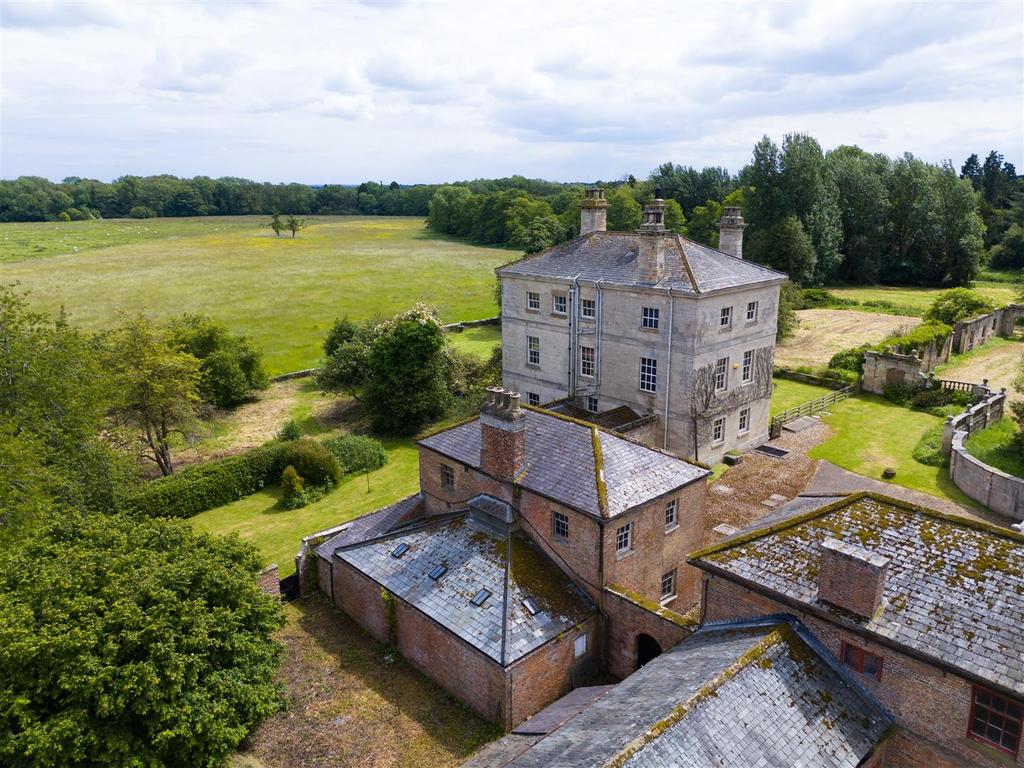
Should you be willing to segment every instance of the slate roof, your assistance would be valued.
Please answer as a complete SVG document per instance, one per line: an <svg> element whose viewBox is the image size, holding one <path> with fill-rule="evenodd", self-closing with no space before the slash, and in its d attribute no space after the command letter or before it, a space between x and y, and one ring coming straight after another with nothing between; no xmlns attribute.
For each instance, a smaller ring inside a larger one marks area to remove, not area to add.
<svg viewBox="0 0 1024 768"><path fill-rule="evenodd" d="M537 276L570 280L576 277L589 282L601 281L615 285L640 286L636 261L639 234L632 232L593 232L499 268L499 275ZM712 291L782 281L785 275L752 262L740 259L672 233L665 233L664 238L665 274L655 287L696 295Z"/></svg>
<svg viewBox="0 0 1024 768"><path fill-rule="evenodd" d="M526 469L517 479L516 484L595 517L614 517L646 501L708 476L710 471L667 454L588 425L535 408L526 408ZM422 439L420 444L471 467L480 468L481 427L475 419ZM598 492L598 482L602 472L606 495L603 505ZM601 461L596 460L594 448L595 434L601 446Z"/></svg>
<svg viewBox="0 0 1024 768"><path fill-rule="evenodd" d="M434 521L336 551L335 556L359 570L497 662L507 666L591 616L597 608L521 531L508 529L496 534L493 517L478 522L472 512ZM492 593L480 607L470 602L482 588ZM439 564L447 569L437 580L431 579L429 573ZM539 611L533 616L522 603L527 597ZM403 543L410 548L399 558L391 554Z"/></svg>
<svg viewBox="0 0 1024 768"><path fill-rule="evenodd" d="M819 611L826 610L831 620L881 637L1019 697L1024 693L1024 536L1005 529L912 506L892 499L861 492L832 504L731 539L694 555L691 561L699 567L739 579ZM872 619L861 618L817 601L817 579L822 541L828 538L855 545L889 559L881 608Z"/></svg>
<svg viewBox="0 0 1024 768"><path fill-rule="evenodd" d="M329 561L335 550L377 537L381 536L393 530L402 523L416 516L422 507L423 494L417 493L389 506L356 518L339 530L337 534L317 546L314 551L317 556Z"/></svg>
<svg viewBox="0 0 1024 768"><path fill-rule="evenodd" d="M893 721L869 693L848 677L831 656L799 625L774 616L752 621L706 625L676 647L649 663L509 764L518 768L585 768L611 764L658 768L711 768L725 765L782 768L801 766L820 768L855 768L882 738Z"/></svg>

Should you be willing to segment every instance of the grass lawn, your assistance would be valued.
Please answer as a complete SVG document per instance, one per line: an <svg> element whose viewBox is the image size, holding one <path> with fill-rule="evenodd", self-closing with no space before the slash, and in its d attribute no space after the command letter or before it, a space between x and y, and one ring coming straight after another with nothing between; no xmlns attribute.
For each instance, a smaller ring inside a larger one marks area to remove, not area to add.
<svg viewBox="0 0 1024 768"><path fill-rule="evenodd" d="M459 333L450 333L450 340L453 346L460 350L474 354L485 359L489 358L494 348L501 344L501 327L496 325L486 325L467 328Z"/></svg>
<svg viewBox="0 0 1024 768"><path fill-rule="evenodd" d="M886 313L923 315L937 296L944 289L938 288L895 286L861 286L859 287L837 287L827 289L838 296L859 301L884 301L892 303L893 307L885 308L863 307L864 310ZM974 284L974 289L994 300L997 306L1002 306L1014 300L1019 294L1013 283L979 280Z"/></svg>
<svg viewBox="0 0 1024 768"><path fill-rule="evenodd" d="M500 730L438 687L398 655L366 634L358 625L321 596L313 596L285 606L287 625L277 636L286 647L278 677L283 686L288 707L261 724L247 741L245 751L229 761L232 768L291 768L295 766L359 766L367 768L398 768L402 766L458 766L482 745L500 736Z"/></svg>
<svg viewBox="0 0 1024 768"><path fill-rule="evenodd" d="M1016 426L1012 420L1007 417L995 424L970 436L967 441L965 447L972 456L989 465L1017 477L1024 478L1024 457L1009 449L1009 442L1016 433Z"/></svg>
<svg viewBox="0 0 1024 768"><path fill-rule="evenodd" d="M417 491L419 487L418 466L418 452L411 438L393 438L384 441L389 460L387 465L369 475L370 492L364 476L349 476L330 494L314 504L295 510L287 510L279 506L280 488L274 485L233 503L204 512L190 519L196 528L218 534L235 534L259 548L267 564L278 563L281 577L294 573L294 557L304 536L335 525L387 505Z"/></svg>
<svg viewBox="0 0 1024 768"><path fill-rule="evenodd" d="M0 258L4 283L19 281L35 308L55 313L64 305L73 323L96 330L114 323L119 311L146 311L161 319L183 312L204 312L233 330L251 336L262 349L271 375L313 366L320 356L322 338L336 317L346 314L356 319L397 313L419 302L434 304L445 322L491 317L497 312L493 299L494 267L518 257L512 250L479 247L438 237L426 230L422 219L395 217L314 217L296 239L275 236L264 226L267 216L29 224L0 224Z"/></svg>
<svg viewBox="0 0 1024 768"><path fill-rule="evenodd" d="M912 456L913 449L927 430L942 421L939 417L923 412L908 409L871 394L861 394L834 405L823 419L835 432L831 438L813 448L809 453L810 458L827 460L838 466L873 479L882 480L882 470L889 466L897 471L893 483L949 499L965 505L977 507L976 503L960 491L949 478L947 468L926 466L915 461Z"/></svg>
<svg viewBox="0 0 1024 768"><path fill-rule="evenodd" d="M770 411L772 416L789 409L823 396L833 391L827 387L776 377L773 381L773 388Z"/></svg>

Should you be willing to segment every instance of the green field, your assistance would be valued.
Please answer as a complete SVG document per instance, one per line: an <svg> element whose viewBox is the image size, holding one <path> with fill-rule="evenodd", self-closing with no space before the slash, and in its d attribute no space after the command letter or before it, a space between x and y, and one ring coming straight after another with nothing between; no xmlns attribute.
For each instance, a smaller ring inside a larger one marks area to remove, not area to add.
<svg viewBox="0 0 1024 768"><path fill-rule="evenodd" d="M970 454L984 463L1017 477L1024 478L1024 458L1009 448L1009 444L1016 432L1016 426L1012 419L1006 418L985 429L971 435L964 446Z"/></svg>
<svg viewBox="0 0 1024 768"><path fill-rule="evenodd" d="M770 412L772 416L830 393L831 389L825 387L782 378L774 378Z"/></svg>
<svg viewBox="0 0 1024 768"><path fill-rule="evenodd" d="M418 465L418 452L411 438L384 440L389 460L387 465L369 475L370 492L364 476L346 476L336 490L314 504L296 510L287 510L279 505L280 489L276 484L233 503L207 511L191 518L192 524L199 529L218 534L236 533L259 549L266 563L278 563L282 577L294 572L294 557L298 550L302 537L382 507L416 492L419 488Z"/></svg>
<svg viewBox="0 0 1024 768"><path fill-rule="evenodd" d="M837 296L862 302L869 301L882 301L891 303L893 307L862 307L866 310L881 313L923 315L937 296L943 289L935 288L896 286L862 286L860 287L836 287L827 289ZM1013 301L1021 293L1012 282L979 281L974 284L974 289L995 301L997 306L1003 306Z"/></svg>
<svg viewBox="0 0 1024 768"><path fill-rule="evenodd" d="M496 325L488 325L468 328L458 333L452 333L449 337L453 346L461 350L485 359L489 358L494 348L501 344L501 327Z"/></svg>
<svg viewBox="0 0 1024 768"><path fill-rule="evenodd" d="M882 481L882 471L889 466L897 471L895 478L889 482L949 499L968 506L978 506L957 488L949 478L947 468L927 466L914 460L911 453L928 428L943 422L941 418L924 412L911 410L872 394L861 394L836 403L822 419L834 430L833 436L810 450L810 458L824 459L847 470Z"/></svg>
<svg viewBox="0 0 1024 768"><path fill-rule="evenodd" d="M316 217L294 240L289 236L276 237L265 226L267 216L17 224L0 224L0 282L20 282L34 307L54 313L64 306L73 322L93 330L111 326L120 311L146 311L161 319L183 312L203 312L224 323L234 331L251 336L263 350L270 375L313 366L319 357L321 340L335 318L345 314L357 319L393 314L421 301L436 306L444 322L491 317L498 313L493 299L494 267L517 258L513 250L479 247L438 237L426 230L422 219L393 217Z"/></svg>

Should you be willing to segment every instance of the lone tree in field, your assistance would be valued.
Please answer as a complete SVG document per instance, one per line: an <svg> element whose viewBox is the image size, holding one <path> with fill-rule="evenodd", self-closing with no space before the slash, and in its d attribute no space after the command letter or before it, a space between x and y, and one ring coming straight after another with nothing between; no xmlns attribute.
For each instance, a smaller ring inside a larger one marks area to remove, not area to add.
<svg viewBox="0 0 1024 768"><path fill-rule="evenodd" d="M268 226L274 231L275 235L279 237L282 231L286 228L282 221L279 213L276 212L272 214L272 219Z"/></svg>
<svg viewBox="0 0 1024 768"><path fill-rule="evenodd" d="M111 411L118 430L134 433L131 440L139 449L140 456L156 464L164 476L173 474L170 446L173 434L185 435L185 430L196 418L200 402L200 361L193 355L180 349L170 331L157 326L145 316L128 317L110 336L107 354L119 402Z"/></svg>
<svg viewBox="0 0 1024 768"><path fill-rule="evenodd" d="M305 220L301 220L293 215L288 217L286 224L286 228L291 231L293 240L296 236L296 233L301 229L306 228L307 224Z"/></svg>
<svg viewBox="0 0 1024 768"><path fill-rule="evenodd" d="M221 765L258 722L278 709L281 699L273 678L282 652L272 636L284 623L280 604L263 593L256 584L262 561L254 548L238 539L196 533L186 521L62 512L0 550L0 641L4 650L0 659L0 765L45 768L76 766L145 766L171 768Z"/></svg>

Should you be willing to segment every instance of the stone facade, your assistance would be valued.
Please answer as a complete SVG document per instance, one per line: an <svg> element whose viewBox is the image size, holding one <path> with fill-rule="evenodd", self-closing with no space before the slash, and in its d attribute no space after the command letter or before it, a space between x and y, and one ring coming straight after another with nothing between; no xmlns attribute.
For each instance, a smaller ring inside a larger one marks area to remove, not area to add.
<svg viewBox="0 0 1024 768"><path fill-rule="evenodd" d="M631 261L635 279L629 282L589 274L585 268L575 278L530 272L531 259L500 269L502 315L503 384L521 393L527 402L542 404L570 398L587 410L590 399L595 399L598 413L626 405L642 415L654 414L659 423L644 436L653 444L709 464L719 462L726 451L750 449L768 440L772 368L781 276L763 269L763 276L719 280L709 289L678 290L663 277L690 247L698 247L666 234L659 200L645 210L645 224L621 248L633 248L622 256ZM653 366L656 382L645 381L640 368ZM716 367L724 360L724 382L715 381ZM711 276L717 268L710 259L699 261ZM742 234L742 227L725 226L727 232ZM741 253L739 241L728 246ZM685 277L697 285L700 277ZM720 251L715 258L729 260Z"/></svg>
<svg viewBox="0 0 1024 768"><path fill-rule="evenodd" d="M800 619L836 658L841 659L844 643L882 657L880 679L857 672L857 678L894 716L899 726L898 738L888 745L886 764L890 768L987 768L1010 765L1024 766L1024 751L1014 759L967 737L973 683L949 671L841 627L821 615L805 611L787 601L778 600L720 576L705 574L702 622L754 617L778 613L789 613Z"/></svg>

